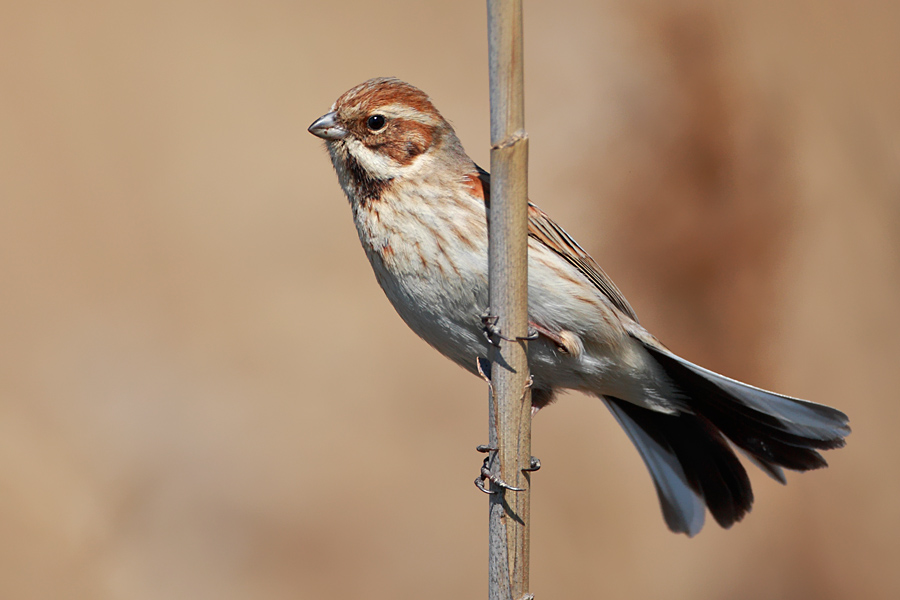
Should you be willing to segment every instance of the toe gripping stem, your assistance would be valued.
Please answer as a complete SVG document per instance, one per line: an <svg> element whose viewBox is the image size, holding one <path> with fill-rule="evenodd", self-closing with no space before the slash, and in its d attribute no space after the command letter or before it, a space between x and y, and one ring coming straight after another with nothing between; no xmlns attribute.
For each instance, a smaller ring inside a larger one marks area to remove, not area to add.
<svg viewBox="0 0 900 600"><path fill-rule="evenodd" d="M477 488L487 494L494 494L498 492L485 485L486 480L501 490L521 491L525 489L512 486L505 482L497 473L496 463L498 455L498 448L490 445L477 445L476 451L486 454L478 476L474 482ZM490 363L480 358L477 362L478 372L488 385L493 396L493 387L488 374L490 370ZM528 467L522 468L522 472L535 472L541 468L541 461L537 458L531 455Z"/></svg>
<svg viewBox="0 0 900 600"><path fill-rule="evenodd" d="M481 316L484 337L493 347L500 347L500 340L510 342L529 341L537 339L539 335L538 330L529 323L528 334L525 336L521 336L513 338L509 338L503 335L500 327L498 326L499 316L493 315L489 311Z"/></svg>
<svg viewBox="0 0 900 600"><path fill-rule="evenodd" d="M477 445L476 451L487 454L483 462L479 475L474 482L477 488L487 494L496 494L496 490L489 489L485 484L486 480L492 484L503 490L518 491L525 491L524 488L520 488L509 485L495 473L494 465L498 454L498 448L487 445ZM529 466L521 469L524 472L534 472L540 469L541 465L540 461L537 457L531 456Z"/></svg>

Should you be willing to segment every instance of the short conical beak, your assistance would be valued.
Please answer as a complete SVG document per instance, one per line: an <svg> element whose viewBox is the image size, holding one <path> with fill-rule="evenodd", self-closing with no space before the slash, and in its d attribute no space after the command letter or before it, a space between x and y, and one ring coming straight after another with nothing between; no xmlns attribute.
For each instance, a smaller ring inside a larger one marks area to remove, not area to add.
<svg viewBox="0 0 900 600"><path fill-rule="evenodd" d="M326 140L336 140L344 138L348 134L347 130L338 124L336 112L329 112L315 121L308 129L309 132L316 136Z"/></svg>

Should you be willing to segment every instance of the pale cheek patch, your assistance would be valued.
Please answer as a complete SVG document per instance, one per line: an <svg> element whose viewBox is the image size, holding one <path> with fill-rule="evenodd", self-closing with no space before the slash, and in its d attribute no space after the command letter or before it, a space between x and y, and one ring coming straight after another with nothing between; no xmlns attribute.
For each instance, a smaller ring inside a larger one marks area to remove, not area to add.
<svg viewBox="0 0 900 600"><path fill-rule="evenodd" d="M435 168L435 156L431 153L425 152L414 157L410 163L405 167L405 175L408 177L418 176L427 179L427 175Z"/></svg>
<svg viewBox="0 0 900 600"><path fill-rule="evenodd" d="M385 154L374 151L366 147L363 143L354 139L347 142L347 149L357 161L362 169L371 177L375 179L386 180L390 179L396 176L401 165L395 160Z"/></svg>

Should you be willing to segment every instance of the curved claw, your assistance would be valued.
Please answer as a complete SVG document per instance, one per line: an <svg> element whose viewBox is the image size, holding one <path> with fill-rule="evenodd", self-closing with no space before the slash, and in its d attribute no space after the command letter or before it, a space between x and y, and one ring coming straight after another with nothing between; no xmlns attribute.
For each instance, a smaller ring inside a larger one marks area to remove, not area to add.
<svg viewBox="0 0 900 600"><path fill-rule="evenodd" d="M500 345L497 339L509 342L513 342L530 341L538 339L540 332L532 326L529 326L527 335L510 338L503 335L501 329L497 324L500 317L487 313L481 316L481 320L483 328L482 332L486 340L492 345L496 347Z"/></svg>
<svg viewBox="0 0 900 600"><path fill-rule="evenodd" d="M492 484L504 490L517 491L525 491L525 489L512 486L507 483L492 471L493 460L496 456L497 448L489 445L478 445L475 449L479 452L488 454L484 459L480 472L474 483L481 491L487 494L494 494L498 491L489 489L485 485L484 481L488 481ZM531 467L537 462L539 468L539 461L532 456ZM523 471L536 469L528 468L530 469L523 469Z"/></svg>
<svg viewBox="0 0 900 600"><path fill-rule="evenodd" d="M500 347L500 342L496 338L507 341L512 341L503 336L500 329L497 324L499 317L494 315L486 314L481 316L481 319L483 330L482 332L487 341L492 345L496 347Z"/></svg>
<svg viewBox="0 0 900 600"><path fill-rule="evenodd" d="M531 456L530 459L529 467L523 468L522 471L525 472L533 472L538 471L541 467L541 462L537 457Z"/></svg>
<svg viewBox="0 0 900 600"><path fill-rule="evenodd" d="M516 338L517 341L529 341L538 339L540 333L533 327L529 326L528 333L526 336L521 336Z"/></svg>
<svg viewBox="0 0 900 600"><path fill-rule="evenodd" d="M480 485L476 483L478 487L487 493L497 493L493 490L488 491L483 489L484 480L490 481L492 485L495 485L501 489L513 491L525 491L525 488L519 488L509 485L498 476L490 472L490 471L485 465L482 469L480 478L475 481L480 481Z"/></svg>
<svg viewBox="0 0 900 600"><path fill-rule="evenodd" d="M474 480L474 484L475 482L476 487L484 493L490 495L496 494L496 492L487 488L484 483L484 478L480 476Z"/></svg>

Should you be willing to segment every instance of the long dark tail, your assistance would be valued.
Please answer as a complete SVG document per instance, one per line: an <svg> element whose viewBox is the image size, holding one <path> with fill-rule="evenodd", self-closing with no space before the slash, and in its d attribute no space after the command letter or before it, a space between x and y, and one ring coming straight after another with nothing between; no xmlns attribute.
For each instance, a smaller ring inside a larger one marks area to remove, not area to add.
<svg viewBox="0 0 900 600"><path fill-rule="evenodd" d="M727 529L750 510L753 499L749 478L729 443L743 450L753 462L782 484L786 482L782 468L803 471L824 467L827 463L817 450L841 447L850 431L847 415L830 407L784 396L741 383L702 368L661 349L645 344L646 349L659 363L694 412L675 415L660 413L611 397L604 397L605 402L637 448L651 473L668 527L673 531L694 535L702 528L706 505L719 524Z"/></svg>

